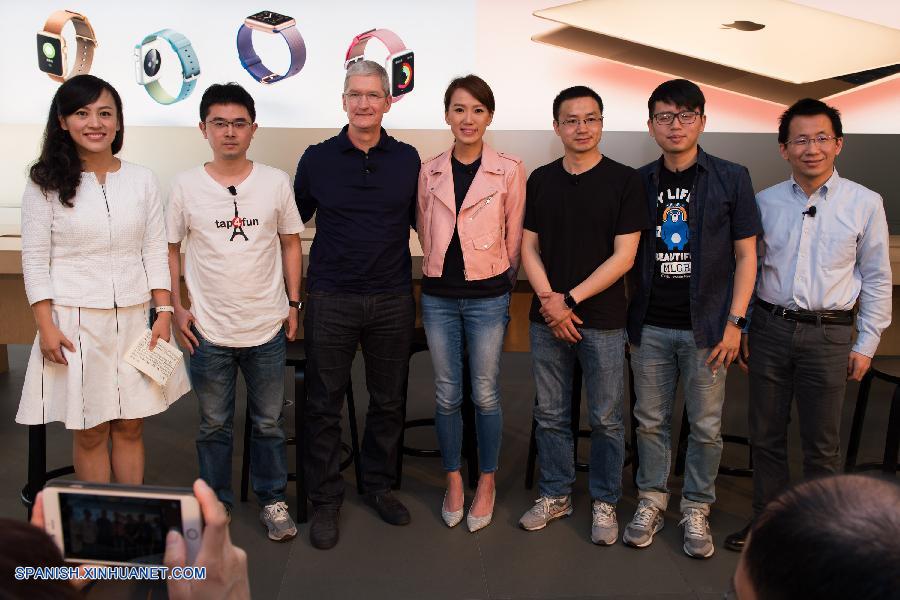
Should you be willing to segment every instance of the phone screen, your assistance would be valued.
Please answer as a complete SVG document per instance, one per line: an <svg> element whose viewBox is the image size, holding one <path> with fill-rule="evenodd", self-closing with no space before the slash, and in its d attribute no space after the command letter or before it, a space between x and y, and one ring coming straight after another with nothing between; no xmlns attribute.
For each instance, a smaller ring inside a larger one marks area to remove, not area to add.
<svg viewBox="0 0 900 600"><path fill-rule="evenodd" d="M64 543L65 558L87 561L109 561L152 564L157 565L162 564L166 534L171 528L182 532L181 502L173 499L140 498L63 492L58 493Z"/></svg>

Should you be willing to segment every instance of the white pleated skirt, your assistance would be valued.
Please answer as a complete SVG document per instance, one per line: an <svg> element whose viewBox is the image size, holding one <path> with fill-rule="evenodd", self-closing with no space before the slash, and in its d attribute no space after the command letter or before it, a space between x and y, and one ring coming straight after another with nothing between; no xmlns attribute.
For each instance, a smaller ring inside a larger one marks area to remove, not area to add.
<svg viewBox="0 0 900 600"><path fill-rule="evenodd" d="M123 360L125 353L149 326L149 304L145 304L109 309L94 309L53 305L53 318L62 332L75 346L74 352L62 348L69 365L62 365L43 359L37 335L30 355L21 399L16 417L16 423L31 425L60 421L69 429L87 429L112 420L144 418L161 412L191 389L184 362L177 368L163 388Z"/></svg>

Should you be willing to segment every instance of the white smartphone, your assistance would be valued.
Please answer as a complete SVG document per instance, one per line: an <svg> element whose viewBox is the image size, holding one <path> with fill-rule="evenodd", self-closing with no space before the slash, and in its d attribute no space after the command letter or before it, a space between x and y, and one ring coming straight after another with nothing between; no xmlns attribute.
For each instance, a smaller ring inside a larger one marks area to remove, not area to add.
<svg viewBox="0 0 900 600"><path fill-rule="evenodd" d="M73 481L50 482L43 490L43 504L46 530L61 550L66 562L106 565L162 565L166 536L169 530L174 529L182 533L187 547L187 563L192 565L200 548L203 525L200 507L190 488L96 484Z"/></svg>

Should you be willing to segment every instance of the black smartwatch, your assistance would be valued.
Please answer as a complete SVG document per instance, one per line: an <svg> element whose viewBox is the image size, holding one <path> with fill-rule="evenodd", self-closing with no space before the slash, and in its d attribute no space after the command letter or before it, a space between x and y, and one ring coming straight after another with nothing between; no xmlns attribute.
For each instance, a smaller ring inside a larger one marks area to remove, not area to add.
<svg viewBox="0 0 900 600"><path fill-rule="evenodd" d="M297 301L289 300L289 306L295 308L299 311L302 311L303 306L303 302L301 301Z"/></svg>
<svg viewBox="0 0 900 600"><path fill-rule="evenodd" d="M728 321L743 330L746 326L748 321L745 317L729 314L727 318Z"/></svg>
<svg viewBox="0 0 900 600"><path fill-rule="evenodd" d="M578 302L571 296L570 292L567 292L564 296L563 300L566 306L570 309L574 310L578 306Z"/></svg>

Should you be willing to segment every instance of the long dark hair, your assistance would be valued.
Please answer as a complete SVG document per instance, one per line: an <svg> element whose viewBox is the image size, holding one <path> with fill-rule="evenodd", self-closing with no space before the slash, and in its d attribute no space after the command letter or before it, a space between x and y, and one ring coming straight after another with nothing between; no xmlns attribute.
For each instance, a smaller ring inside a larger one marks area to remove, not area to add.
<svg viewBox="0 0 900 600"><path fill-rule="evenodd" d="M68 132L62 128L60 120L74 113L79 109L96 101L105 89L113 96L118 116L119 128L112 143L112 154L117 154L123 145L124 125L121 98L113 86L107 82L92 75L79 75L68 80L59 87L51 103L44 134L40 157L32 166L29 174L32 181L37 184L45 195L57 191L60 202L70 208L81 178L82 166L75 143Z"/></svg>

